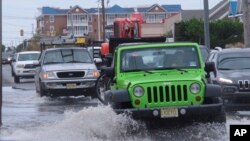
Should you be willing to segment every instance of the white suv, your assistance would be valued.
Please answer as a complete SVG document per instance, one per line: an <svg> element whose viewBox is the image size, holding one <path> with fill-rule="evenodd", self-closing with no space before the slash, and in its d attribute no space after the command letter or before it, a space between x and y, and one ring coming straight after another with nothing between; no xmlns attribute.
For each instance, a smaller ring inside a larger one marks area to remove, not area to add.
<svg viewBox="0 0 250 141"><path fill-rule="evenodd" d="M24 52L20 52L15 54L14 59L12 61L11 66L12 70L12 74L14 78L14 82L16 83L20 83L20 78L30 78L34 77L36 68L36 64L35 66L34 61L37 61L40 55L40 52L36 51L26 51Z"/></svg>

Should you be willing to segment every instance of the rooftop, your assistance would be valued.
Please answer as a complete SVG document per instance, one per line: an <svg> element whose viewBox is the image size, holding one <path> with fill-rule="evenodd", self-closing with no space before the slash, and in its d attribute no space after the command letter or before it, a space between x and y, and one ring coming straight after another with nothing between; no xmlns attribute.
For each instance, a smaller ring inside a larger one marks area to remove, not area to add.
<svg viewBox="0 0 250 141"><path fill-rule="evenodd" d="M124 8L118 5L114 5L111 7L105 9L106 13L130 13L138 11L139 12L147 12L155 6L159 6L163 9L168 12L179 12L183 9L181 9L181 5L160 5L154 4L154 5L147 7L134 7ZM67 14L67 12L71 9L63 9L51 7L44 6L46 7L42 7L42 14L45 15L54 15ZM96 13L98 12L98 8L89 8L87 9L83 9L85 10L89 13ZM100 11L101 13L101 8Z"/></svg>

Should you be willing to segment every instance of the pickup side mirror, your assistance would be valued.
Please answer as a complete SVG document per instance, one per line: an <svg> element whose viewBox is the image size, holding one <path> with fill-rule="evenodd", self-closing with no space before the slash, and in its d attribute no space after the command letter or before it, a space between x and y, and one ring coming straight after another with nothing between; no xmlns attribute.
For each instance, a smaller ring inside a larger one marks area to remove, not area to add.
<svg viewBox="0 0 250 141"><path fill-rule="evenodd" d="M215 77L216 77L217 73L216 71L215 64L214 62L205 62L205 70L207 73L207 78L210 78L210 72L213 72Z"/></svg>
<svg viewBox="0 0 250 141"><path fill-rule="evenodd" d="M33 61L33 65L38 67L39 65L40 67L40 63L37 59L36 61Z"/></svg>

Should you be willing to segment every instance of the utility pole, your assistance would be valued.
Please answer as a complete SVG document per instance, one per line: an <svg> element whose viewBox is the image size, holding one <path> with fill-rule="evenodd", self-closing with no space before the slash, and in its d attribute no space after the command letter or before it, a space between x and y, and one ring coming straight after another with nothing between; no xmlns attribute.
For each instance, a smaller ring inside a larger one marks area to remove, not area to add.
<svg viewBox="0 0 250 141"><path fill-rule="evenodd" d="M104 0L102 0L102 14L103 22L102 26L103 30L103 41L105 41L105 35L106 37L105 32L105 27L106 23L105 16L105 7Z"/></svg>
<svg viewBox="0 0 250 141"><path fill-rule="evenodd" d="M246 47L250 47L250 23L249 25L250 20L249 13L250 9L248 8L250 8L249 3L250 5L250 0L242 0L241 3L242 1L243 15L244 31L244 46Z"/></svg>
<svg viewBox="0 0 250 141"><path fill-rule="evenodd" d="M101 33L100 20L100 1L98 0L98 41L102 40L101 39L101 38L100 35L101 37Z"/></svg>
<svg viewBox="0 0 250 141"><path fill-rule="evenodd" d="M204 33L205 41L205 45L209 50L210 48L210 40L209 25L209 9L208 0L204 0Z"/></svg>
<svg viewBox="0 0 250 141"><path fill-rule="evenodd" d="M1 51L0 58L1 58L0 61L0 127L2 124L2 0L0 0L0 46L1 44L0 53Z"/></svg>

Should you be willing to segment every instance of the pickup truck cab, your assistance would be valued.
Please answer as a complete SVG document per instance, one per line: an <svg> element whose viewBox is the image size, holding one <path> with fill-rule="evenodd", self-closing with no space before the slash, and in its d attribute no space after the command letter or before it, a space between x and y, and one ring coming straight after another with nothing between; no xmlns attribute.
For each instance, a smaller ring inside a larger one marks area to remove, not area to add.
<svg viewBox="0 0 250 141"><path fill-rule="evenodd" d="M177 118L190 116L211 121L225 122L225 114L221 99L221 89L219 85L209 84L209 73L214 71L214 63L203 61L199 45L195 43L137 43L135 44L122 44L117 47L114 53L113 62L112 66L103 69L105 76L111 78L109 89L103 93L104 97L103 103L110 104L117 113L131 113L132 117L141 119L156 118L164 119L167 118Z"/></svg>

